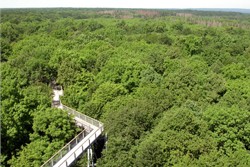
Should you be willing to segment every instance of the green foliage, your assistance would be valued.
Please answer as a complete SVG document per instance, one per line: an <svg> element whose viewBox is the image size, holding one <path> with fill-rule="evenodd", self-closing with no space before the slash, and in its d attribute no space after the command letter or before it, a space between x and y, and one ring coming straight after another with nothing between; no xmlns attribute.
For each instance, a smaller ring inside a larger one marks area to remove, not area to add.
<svg viewBox="0 0 250 167"><path fill-rule="evenodd" d="M39 139L32 142L22 149L23 150L18 153L18 158L13 157L9 162L9 163L11 166L24 167L32 167L41 166L42 164L42 162L44 162L53 155L54 152L61 147L63 143L54 142L50 142L43 139L41 140L40 141Z"/></svg>
<svg viewBox="0 0 250 167"><path fill-rule="evenodd" d="M249 147L250 75L250 21L248 14L221 12L204 12L184 10L170 10L86 9L17 9L13 10L1 9L1 93L1 156L0 161L3 166L39 166L51 156L58 149L72 138L77 131L70 117L61 110L51 109L51 93L50 82L55 80L64 87L64 95L61 99L63 103L104 122L105 126L105 133L108 133L108 142L101 158L96 161L99 166L191 166L237 166L242 167L249 166ZM81 166L84 161L80 161L77 165Z"/></svg>
<svg viewBox="0 0 250 167"><path fill-rule="evenodd" d="M9 39L3 38L1 37L0 41L1 49L1 62L7 61L9 56L10 56L10 55L12 51L12 49L10 43L11 43Z"/></svg>
<svg viewBox="0 0 250 167"><path fill-rule="evenodd" d="M45 109L47 110L42 110L37 112L34 117L34 122L32 127L34 132L33 133L30 137L31 141L37 140L40 138L44 138L50 142L57 141L61 141L65 142L71 138L74 133L74 123L73 119L71 119L65 111L56 109Z"/></svg>
<svg viewBox="0 0 250 167"><path fill-rule="evenodd" d="M234 64L230 64L226 66L222 69L222 71L226 78L233 80L234 79L243 79L247 77L248 77L248 75L250 71L248 71L248 70L244 65L243 63L237 63L239 64L232 63Z"/></svg>
<svg viewBox="0 0 250 167"><path fill-rule="evenodd" d="M212 106L207 109L204 113L204 119L208 122L209 128L214 134L214 138L216 139L218 147L226 151L228 150L232 150L245 149L249 150L250 146L250 115L249 111L241 109L240 108L236 106L228 107L216 106Z"/></svg>
<svg viewBox="0 0 250 167"><path fill-rule="evenodd" d="M152 134L149 135L138 147L138 152L136 153L137 161L134 163L137 163L137 166L147 166L147 164L152 164L152 166L171 166L179 163L180 159L186 156L192 158L198 158L202 155L210 152L214 148L215 144L214 139L210 136L212 132L208 132L208 127L205 121L200 119L198 115L197 117L194 112L190 110L183 108L178 109L174 109L171 111L167 112L156 127Z"/></svg>
<svg viewBox="0 0 250 167"><path fill-rule="evenodd" d="M242 80L239 79L235 80L229 80L226 85L226 90L225 94L221 99L220 103L227 106L232 107L230 106L236 105L240 106L240 108L248 110L250 109L249 103L250 101L250 89L249 84L250 86L250 80L248 79L244 79Z"/></svg>
<svg viewBox="0 0 250 167"><path fill-rule="evenodd" d="M12 166L21 166L25 167L32 166L39 166L49 158L67 142L74 136L76 131L73 119L69 118L67 112L57 109L53 109L47 108L49 109L42 109L34 114L33 123L33 127L32 125L33 132L30 136L30 142L26 147L22 147L21 151L18 152L17 157L13 157L8 163Z"/></svg>
<svg viewBox="0 0 250 167"><path fill-rule="evenodd" d="M100 118L100 117L103 113L102 109L105 104L112 101L113 100L118 97L126 94L127 92L127 91L122 85L118 84L111 83L109 82L104 82L106 83L101 84L94 93L93 92L92 98L87 104L86 102L83 110L90 115L96 118Z"/></svg>
<svg viewBox="0 0 250 167"><path fill-rule="evenodd" d="M81 106L87 101L88 95L88 90L93 82L93 78L94 78L93 74L85 71L84 69L81 73L76 74L76 77L70 79L75 83L69 86L65 87L64 92L65 96L61 98L64 104L69 104L75 108L77 108Z"/></svg>
<svg viewBox="0 0 250 167"><path fill-rule="evenodd" d="M194 55L199 54L202 52L202 42L201 38L193 36L192 34L191 36L187 36L184 41L186 49L190 55Z"/></svg>
<svg viewBox="0 0 250 167"><path fill-rule="evenodd" d="M116 59L108 62L107 64L97 76L97 82L100 83L106 82L109 81L116 83L120 83L130 92L132 92L135 88L139 86L141 75L142 71L146 69L147 67L139 62L141 61L135 59L123 60L116 60Z"/></svg>
<svg viewBox="0 0 250 167"><path fill-rule="evenodd" d="M193 57L189 59L179 60L175 60L167 59L165 60L166 68L164 81L162 82L162 86L170 91L175 100L176 105L180 105L188 99L200 102L204 105L208 103L217 103L220 98L224 95L225 91L225 87L223 78L219 75L209 71L205 61L197 57Z"/></svg>

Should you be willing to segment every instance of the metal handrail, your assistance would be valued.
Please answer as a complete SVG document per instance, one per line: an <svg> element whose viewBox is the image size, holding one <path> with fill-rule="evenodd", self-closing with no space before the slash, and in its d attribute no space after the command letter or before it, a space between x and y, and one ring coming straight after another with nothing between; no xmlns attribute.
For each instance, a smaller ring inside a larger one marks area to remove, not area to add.
<svg viewBox="0 0 250 167"><path fill-rule="evenodd" d="M64 105L62 105L64 110L68 111L69 113L75 116L80 118L88 123L89 123L97 127L99 127L103 125L103 124L95 119L90 117L75 110L71 108Z"/></svg>
<svg viewBox="0 0 250 167"><path fill-rule="evenodd" d="M77 148L78 150L81 146L82 148L82 145L83 145L87 142L90 143L90 138L95 135L96 135L96 132L101 129L102 132L103 125L101 126L97 129L95 131L88 139L89 140L86 140L83 144ZM73 155L74 154L76 153L74 151L73 153L69 155L69 157ZM65 164L65 161L60 164L58 165L61 166L64 162Z"/></svg>
<svg viewBox="0 0 250 167"><path fill-rule="evenodd" d="M58 151L48 160L40 167L44 167L52 165L53 167L53 163L54 165L57 161L58 163L58 160L54 160L54 157L55 159L57 155L61 155L59 156L60 158L59 160L65 155L69 152L68 151L72 150L76 145L77 144L84 139L85 135L86 136L84 132L88 132L85 129L82 131L69 142ZM68 150L64 153L62 152L66 149L64 148L68 148L65 150ZM81 136L80 140L79 140L78 136L79 138L82 134L82 138ZM72 145L73 147L71 147Z"/></svg>

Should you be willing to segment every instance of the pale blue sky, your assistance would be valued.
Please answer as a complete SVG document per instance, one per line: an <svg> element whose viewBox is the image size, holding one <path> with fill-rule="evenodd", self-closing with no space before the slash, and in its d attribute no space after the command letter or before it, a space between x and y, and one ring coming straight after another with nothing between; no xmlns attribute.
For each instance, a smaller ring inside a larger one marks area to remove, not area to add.
<svg viewBox="0 0 250 167"><path fill-rule="evenodd" d="M119 8L241 8L250 9L250 0L0 0L0 8L14 8L37 7L101 7L106 8L104 7Z"/></svg>

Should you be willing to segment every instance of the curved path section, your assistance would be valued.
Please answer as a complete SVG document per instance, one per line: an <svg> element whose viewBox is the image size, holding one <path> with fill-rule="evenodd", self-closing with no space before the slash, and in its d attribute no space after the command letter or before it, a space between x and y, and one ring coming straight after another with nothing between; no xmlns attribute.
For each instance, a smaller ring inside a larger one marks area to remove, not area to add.
<svg viewBox="0 0 250 167"><path fill-rule="evenodd" d="M66 111L71 115L73 115L75 121L78 126L84 127L84 130L81 132L62 148L47 161L40 167L67 167L71 165L81 154L87 150L96 139L100 136L104 129L103 125L104 124L75 110L66 106L61 104L59 98L56 98L56 100L59 100L59 105L55 106L58 108L62 109ZM54 92L54 97L59 96L55 90ZM59 93L61 94L60 90Z"/></svg>

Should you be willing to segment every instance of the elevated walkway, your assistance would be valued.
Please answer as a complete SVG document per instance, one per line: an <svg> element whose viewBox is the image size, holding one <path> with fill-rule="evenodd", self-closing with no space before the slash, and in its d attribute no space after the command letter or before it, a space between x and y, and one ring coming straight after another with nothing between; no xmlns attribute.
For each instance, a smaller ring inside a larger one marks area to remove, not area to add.
<svg viewBox="0 0 250 167"><path fill-rule="evenodd" d="M71 165L81 154L91 147L92 143L100 136L104 129L103 124L100 122L92 118L77 111L62 104L58 98L59 96L63 94L61 90L57 91L54 90L54 99L58 102L59 100L59 104L53 105L54 101L52 102L52 106L62 109L68 112L68 114L73 115L75 121L78 126L84 127L84 130L82 131L76 136L68 143L56 153L40 167L67 167Z"/></svg>

